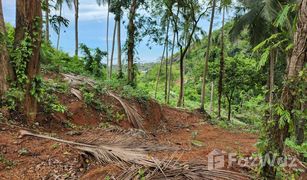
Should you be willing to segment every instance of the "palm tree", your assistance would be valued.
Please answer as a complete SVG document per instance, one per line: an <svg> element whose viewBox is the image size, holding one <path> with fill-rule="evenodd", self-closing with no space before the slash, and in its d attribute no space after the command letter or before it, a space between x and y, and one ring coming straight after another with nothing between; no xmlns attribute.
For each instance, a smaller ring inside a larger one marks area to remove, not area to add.
<svg viewBox="0 0 307 180"><path fill-rule="evenodd" d="M204 107L206 92L205 90L206 86L206 80L208 72L208 66L209 56L211 45L212 32L213 26L214 16L215 14L216 0L213 0L212 3L212 10L210 24L208 38L208 42L207 49L205 55L205 64L204 68L203 79L201 95L201 103L200 110L203 111L204 111Z"/></svg>
<svg viewBox="0 0 307 180"><path fill-rule="evenodd" d="M45 13L46 19L46 41L49 42L49 35L50 37L49 28L49 11L50 13L49 8L49 0L45 0L46 9Z"/></svg>
<svg viewBox="0 0 307 180"><path fill-rule="evenodd" d="M121 19L119 16L119 19L117 21L117 38L118 52L117 50L118 56L118 77L119 79L123 78L122 65L121 52L122 54L121 50L122 52L121 47Z"/></svg>
<svg viewBox="0 0 307 180"><path fill-rule="evenodd" d="M72 0L56 0L56 7L55 5L56 9L60 10L59 11L59 17L62 17L63 5L65 2L69 9L72 9ZM61 31L61 24L62 23L58 22L58 26L59 32L58 30L57 45L57 50L59 50L60 39Z"/></svg>
<svg viewBox="0 0 307 180"><path fill-rule="evenodd" d="M78 45L78 41L79 43L78 36L78 26L79 10L79 0L74 0L75 17L75 56L78 56L78 48L79 50Z"/></svg>
<svg viewBox="0 0 307 180"><path fill-rule="evenodd" d="M96 1L99 6L107 4L107 29L106 37L107 53L107 69L109 66L109 25L110 9L110 4L111 4L110 0L96 0Z"/></svg>
<svg viewBox="0 0 307 180"><path fill-rule="evenodd" d="M138 1L136 0L132 0L130 8L129 17L128 16L129 21L128 26L128 40L127 47L128 65L128 84L133 85L135 85L135 80L134 61L134 57L135 39L135 33L136 29L135 22L136 13L138 6Z"/></svg>
<svg viewBox="0 0 307 180"><path fill-rule="evenodd" d="M112 45L111 55L110 64L109 75L109 79L113 78L112 77L113 60L114 55L115 43L116 31L117 27L117 23L115 23L114 26L113 38Z"/></svg>
<svg viewBox="0 0 307 180"><path fill-rule="evenodd" d="M220 9L222 12L222 19L221 36L221 47L220 64L219 80L218 85L218 118L222 117L221 116L221 102L223 89L223 85L224 69L225 58L224 55L224 34L225 16L225 12L226 10L231 4L232 3L231 0L222 0Z"/></svg>

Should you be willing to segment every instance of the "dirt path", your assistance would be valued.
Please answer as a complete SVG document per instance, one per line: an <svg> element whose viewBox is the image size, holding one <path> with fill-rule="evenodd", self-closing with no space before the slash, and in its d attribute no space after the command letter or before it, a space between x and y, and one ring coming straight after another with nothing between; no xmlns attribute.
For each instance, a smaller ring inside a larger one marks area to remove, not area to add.
<svg viewBox="0 0 307 180"><path fill-rule="evenodd" d="M107 175L114 176L120 172L120 169L111 164L103 166L97 164L94 160L90 160L68 145L60 144L52 141L29 137L18 139L18 131L23 128L17 125L0 124L0 179L63 179L68 178L75 179L83 177L83 179L95 179L103 177ZM249 155L257 150L253 146L256 142L257 136L252 134L231 132L208 124L202 120L200 115L171 108L165 107L162 110L164 119L158 125L157 122L153 121L154 124L148 124L145 126L150 127L150 131L144 131L148 134L145 138L142 133L133 137L137 141L144 143L158 144L177 148L182 150L152 154L161 159L172 156L180 161L203 163L207 163L207 155L214 150L237 153L243 155ZM123 132L107 132L103 129L93 127L77 130L64 128L55 130L39 128L33 129L40 132L51 132L49 135L75 141L85 141L89 142L91 138L103 138L107 139L116 137L127 138L126 135L119 135ZM202 142L200 148L192 144L193 140Z"/></svg>

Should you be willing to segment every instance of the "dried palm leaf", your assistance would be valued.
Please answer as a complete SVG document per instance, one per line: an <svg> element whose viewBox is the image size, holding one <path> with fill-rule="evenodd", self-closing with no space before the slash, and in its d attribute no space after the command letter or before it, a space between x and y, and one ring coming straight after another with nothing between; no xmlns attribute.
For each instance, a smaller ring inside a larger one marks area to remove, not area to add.
<svg viewBox="0 0 307 180"><path fill-rule="evenodd" d="M133 126L135 128L140 129L144 129L141 122L143 121L143 119L141 115L139 114L135 108L131 106L123 100L123 99L111 92L108 92L109 95L119 101L122 106L124 109L127 116L128 120Z"/></svg>
<svg viewBox="0 0 307 180"><path fill-rule="evenodd" d="M30 132L25 130L21 130L20 133L21 137L28 136L38 137L40 138L47 139L55 141L66 144L70 144L71 145L75 148L82 151L90 154L94 157L101 163L116 163L121 165L132 164L136 164L144 166L153 166L156 164L148 154L146 154L146 149L138 147L131 147L120 145L95 145L75 142L56 138L44 135L36 134Z"/></svg>

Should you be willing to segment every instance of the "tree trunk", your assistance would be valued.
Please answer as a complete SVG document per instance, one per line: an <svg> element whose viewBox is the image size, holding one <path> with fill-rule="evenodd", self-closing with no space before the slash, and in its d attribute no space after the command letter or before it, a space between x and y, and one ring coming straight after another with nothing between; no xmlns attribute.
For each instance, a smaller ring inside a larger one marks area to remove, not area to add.
<svg viewBox="0 0 307 180"><path fill-rule="evenodd" d="M228 118L227 118L230 123L231 117L231 98L229 97L227 97L228 103Z"/></svg>
<svg viewBox="0 0 307 180"><path fill-rule="evenodd" d="M9 62L9 56L7 48L6 39L6 32L3 14L2 7L2 0L0 0L0 43L0 52L1 50L0 57L0 99L9 88L9 84L8 80L13 78L13 72L11 64Z"/></svg>
<svg viewBox="0 0 307 180"><path fill-rule="evenodd" d="M49 36L50 38L49 29L49 0L46 0L46 9L47 7L46 11L46 15L45 13L46 19L46 40L48 44L49 42Z"/></svg>
<svg viewBox="0 0 307 180"><path fill-rule="evenodd" d="M168 82L167 89L168 87L167 94L167 104L171 103L170 102L170 92L171 88L172 76L172 66L173 62L174 54L175 41L176 35L174 31L172 43L171 57L169 61L170 63L170 68L168 78Z"/></svg>
<svg viewBox="0 0 307 180"><path fill-rule="evenodd" d="M157 98L158 87L160 79L160 75L162 70L162 68L164 57L165 52L166 48L166 44L164 44L164 47L161 59L159 68L156 80L155 93L155 98Z"/></svg>
<svg viewBox="0 0 307 180"><path fill-rule="evenodd" d="M75 16L75 56L78 56L78 51L79 47L78 43L79 45L78 41L79 43L78 36L78 26L79 10L79 0L74 0Z"/></svg>
<svg viewBox="0 0 307 180"><path fill-rule="evenodd" d="M292 53L287 62L286 82L284 85L281 97L281 102L284 107L290 114L292 119L294 118L292 112L292 111L296 109L301 109L298 106L297 108L298 100L303 97L299 97L297 92L297 87L292 84L297 81L299 74L303 69L306 65L307 57L307 45L306 41L307 33L307 0L302 0L299 6L298 18L297 23L297 29L294 35L294 47ZM275 153L279 156L282 156L284 148L284 143L285 139L289 136L289 123L285 121L286 125L281 128L279 126L279 121L280 117L276 116L274 126L268 130L267 134L268 142L268 146L265 153L271 152ZM275 179L276 173L276 166L270 166L267 162L262 170L262 176L268 179ZM305 83L303 82L297 82L298 83Z"/></svg>
<svg viewBox="0 0 307 180"><path fill-rule="evenodd" d="M59 21L58 25L59 29L57 40L57 50L59 50L60 41L61 29L61 24ZM62 16L62 3L60 3L60 16Z"/></svg>
<svg viewBox="0 0 307 180"><path fill-rule="evenodd" d="M136 85L134 83L135 78L134 67L134 57L135 39L135 27L136 29L134 22L135 17L137 8L137 0L132 0L129 17L128 34L127 57L128 55L128 83L132 85Z"/></svg>
<svg viewBox="0 0 307 180"><path fill-rule="evenodd" d="M117 38L118 42L117 40L118 50L118 78L121 78L119 79L123 78L122 66L121 53L122 53L121 50L122 52L121 47L121 21L120 18L117 22L118 26L117 24Z"/></svg>
<svg viewBox="0 0 307 180"><path fill-rule="evenodd" d="M218 89L218 118L221 118L221 103L223 90L223 86L224 70L225 59L224 54L224 33L225 15L225 7L223 7L222 23L221 34L221 47L220 64L219 80Z"/></svg>
<svg viewBox="0 0 307 180"><path fill-rule="evenodd" d="M168 54L169 46L167 45L169 45L168 41L169 35L169 29L170 21L168 18L167 26L166 37L165 42L166 40L165 44L166 42L166 51L165 66L165 90L164 99L166 104L167 100L167 96L168 90L167 85L168 87L168 57L169 59Z"/></svg>
<svg viewBox="0 0 307 180"><path fill-rule="evenodd" d="M38 75L40 67L39 68L40 62L39 63L40 55L40 51L42 35L42 15L41 4L40 0L17 0L16 5L17 6L16 11L16 19L15 42L15 46L18 47L20 43L25 37L26 33L28 33L32 40L31 49L32 47L32 53L27 62L26 67L26 73L28 81L25 85L25 96L23 110L28 122L32 122L36 119L37 111L37 101L35 97L31 95L30 91L32 87L32 83L36 76Z"/></svg>
<svg viewBox="0 0 307 180"><path fill-rule="evenodd" d="M213 113L213 108L214 94L214 83L212 80L211 85L211 92L210 105L210 112Z"/></svg>
<svg viewBox="0 0 307 180"><path fill-rule="evenodd" d="M110 11L110 0L108 0L108 3L107 8L108 8L107 12L108 10L107 15L107 30L106 37L107 53L107 77L110 77L108 76L109 68L109 27Z"/></svg>
<svg viewBox="0 0 307 180"><path fill-rule="evenodd" d="M180 63L180 87L179 98L177 103L177 107L181 107L183 103L184 89L184 77L183 66L184 54L183 56L181 52Z"/></svg>
<svg viewBox="0 0 307 180"><path fill-rule="evenodd" d="M208 39L208 43L207 50L205 56L205 63L203 75L202 89L201 96L201 103L200 110L203 111L204 111L205 98L206 94L206 80L208 72L208 66L209 56L211 44L212 32L214 19L216 3L216 0L213 0L213 5L211 17L209 31Z"/></svg>
<svg viewBox="0 0 307 180"><path fill-rule="evenodd" d="M273 116L272 112L273 100L273 96L274 82L275 66L276 54L276 50L272 50L271 55L270 53L270 57L269 64L270 62L269 69L269 101L268 99L269 105L269 115L270 119L274 118L271 116Z"/></svg>
<svg viewBox="0 0 307 180"><path fill-rule="evenodd" d="M113 63L114 55L115 45L116 31L117 27L117 23L115 21L113 34L112 47L111 53L110 66L109 75L109 79L112 79L112 75Z"/></svg>

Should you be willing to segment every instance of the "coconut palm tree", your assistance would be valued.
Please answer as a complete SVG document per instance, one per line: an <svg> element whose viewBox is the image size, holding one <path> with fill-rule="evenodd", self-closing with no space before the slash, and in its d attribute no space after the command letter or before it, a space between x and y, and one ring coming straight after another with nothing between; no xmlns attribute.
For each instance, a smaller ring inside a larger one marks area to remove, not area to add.
<svg viewBox="0 0 307 180"><path fill-rule="evenodd" d="M107 69L109 66L109 26L110 8L111 0L96 0L96 1L99 6L107 4L107 29L106 37L107 53Z"/></svg>
<svg viewBox="0 0 307 180"><path fill-rule="evenodd" d="M211 42L213 26L214 19L215 13L216 4L216 0L213 0L212 3L212 10L210 24L209 28L208 41L207 49L205 55L205 63L203 75L203 79L201 95L201 103L200 110L203 111L204 111L204 107L206 91L205 92L206 84L206 80L208 72L208 67L209 55L211 46Z"/></svg>
<svg viewBox="0 0 307 180"><path fill-rule="evenodd" d="M72 0L56 0L56 4L55 7L58 11L59 9L59 17L62 17L63 5L65 3L69 9L72 9ZM57 49L59 50L60 41L61 31L61 24L62 23L58 22L58 26L59 32L58 30L57 45Z"/></svg>
<svg viewBox="0 0 307 180"><path fill-rule="evenodd" d="M232 1L230 0L221 0L220 11L222 11L222 19L221 36L221 48L220 65L219 79L218 88L218 116L220 119L221 115L221 102L223 89L223 85L224 69L224 63L225 59L224 54L224 33L225 17L225 13L227 9L232 3Z"/></svg>

